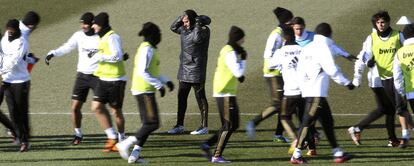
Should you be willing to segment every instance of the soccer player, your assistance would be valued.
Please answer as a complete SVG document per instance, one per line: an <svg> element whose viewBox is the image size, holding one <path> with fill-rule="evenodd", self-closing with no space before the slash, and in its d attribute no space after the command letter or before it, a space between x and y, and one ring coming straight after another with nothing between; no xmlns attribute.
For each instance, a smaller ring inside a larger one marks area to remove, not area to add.
<svg viewBox="0 0 414 166"><path fill-rule="evenodd" d="M292 28L288 27L283 30L284 45L274 53L273 57L269 61L269 69L278 69L282 74L283 80L286 84L283 85L284 96L281 102L282 103L281 108L280 115L282 124L289 136L293 139L292 146L289 150L288 154L292 154L297 140L297 130L292 120L292 114L296 113L301 122L304 111L304 107L305 103L301 95L300 87L299 82L299 76L297 72L297 67L298 61L302 48L297 44L295 40L295 36ZM316 150L314 145L312 145L307 154L311 156L317 155Z"/></svg>
<svg viewBox="0 0 414 166"><path fill-rule="evenodd" d="M177 94L178 100L177 123L172 129L167 132L170 134L180 134L185 131L184 124L185 113L187 108L187 98L192 87L200 110L201 118L200 127L189 134L198 135L208 134L208 104L205 93L205 84L208 54L209 41L210 37L210 30L208 26L211 21L209 17L205 16L198 16L194 10L189 9L189 10L184 11L184 15L178 17L178 19L173 22L170 28L172 32L179 34L181 39L181 47L179 71L178 72L177 77L179 81L178 96Z"/></svg>
<svg viewBox="0 0 414 166"><path fill-rule="evenodd" d="M109 24L109 14L102 12L97 15L94 18L92 27L99 37L98 52L94 53L94 52L88 54L88 57L98 60L97 68L92 75L99 77L96 88L91 107L94 112L103 115L99 117L110 116L104 114L109 114L108 110L104 109L106 103L111 107L111 112L115 115L115 119L118 131L118 138L115 131L112 127L111 120L108 121L100 120L102 127L107 135L108 139L105 146L104 152L117 151L115 144L119 141L123 140L125 136L124 130L125 120L122 111L125 87L127 78L124 66L122 49L120 36L113 31Z"/></svg>
<svg viewBox="0 0 414 166"><path fill-rule="evenodd" d="M169 87L170 91L172 91L174 87L172 82L168 80L165 76L160 75L159 69L160 59L157 47L161 40L161 35L159 27L155 24L151 22L144 23L142 29L138 35L144 37L144 41L139 46L135 57L131 91L137 101L141 119L142 127L137 132L135 136L131 136L116 145L122 158L128 159L128 163L143 162L143 160L140 156L141 150L150 134L159 128L160 122L159 112L154 92L159 91L162 98L165 93L164 83ZM133 145L135 145L130 156L128 158L128 150Z"/></svg>
<svg viewBox="0 0 414 166"><path fill-rule="evenodd" d="M393 69L394 83L397 92L401 95L404 100L408 100L408 102L413 109L414 107L414 86L413 71L414 67L413 63L414 59L414 24L409 24L404 27L403 32L404 38L406 39L403 44L405 45L398 50L394 59ZM400 144L400 148L404 148L407 147L407 144ZM403 138L404 142L408 142L410 138Z"/></svg>
<svg viewBox="0 0 414 166"><path fill-rule="evenodd" d="M350 155L344 153L337 143L334 132L334 125L331 111L327 100L329 85L329 77L339 84L346 86L351 90L354 88L353 84L347 79L336 65L328 43L333 42L331 38L332 34L332 30L329 24L325 23L320 23L315 30L316 34L314 38L314 41L305 46L302 51L298 61L298 70L300 83L300 87L302 94L306 101L305 112L299 133L296 147L290 161L293 164L302 164L307 162L302 155L302 151L305 139L309 134L309 127L319 118L327 138L333 149L334 163L341 163L351 159Z"/></svg>
<svg viewBox="0 0 414 166"><path fill-rule="evenodd" d="M275 114L280 112L281 102L283 95L283 79L279 70L269 70L269 59L271 59L275 51L281 47L283 43L282 32L284 28L288 27L287 23L293 18L292 12L282 7L278 7L272 10L279 22L279 26L272 31L269 36L266 43L266 47L264 53L264 60L263 71L265 80L268 85L271 98L272 102L272 105L268 107L258 115L252 120L247 123L246 128L246 133L250 139L254 138L255 134L255 127L261 123L264 120L270 117ZM282 127L280 116L278 116L276 132L275 131L274 141L281 142L290 142L287 138L283 137L283 125Z"/></svg>
<svg viewBox="0 0 414 166"><path fill-rule="evenodd" d="M2 58L2 62L0 66L0 73L3 79L2 86L5 91L6 100L12 121L14 125L17 138L21 146L19 152L25 152L29 150L30 145L29 138L30 140L29 111L29 102L30 80L30 75L27 69L27 61L24 60L28 52L28 47L27 40L23 37L19 27L19 20L13 19L7 22L5 35L1 38Z"/></svg>
<svg viewBox="0 0 414 166"><path fill-rule="evenodd" d="M386 124L389 137L388 146L395 147L405 147L408 145L409 135L408 129L412 128L413 124L409 112L400 95L396 91L394 86L393 71L394 54L401 46L404 41L404 38L400 32L391 28L390 25L390 17L387 11L379 11L373 15L371 19L375 31L370 34L365 40L363 50L364 52L361 58L362 62L357 61L360 65L356 64L355 69L354 79L357 84L359 84L364 67L363 63L373 70L371 73L371 79L375 79L372 83L375 85L370 87L378 87L374 92L378 101L381 105L377 106L381 109L371 113L362 121L362 125L355 126L348 129L352 139L357 145L360 140L360 134L365 124L368 124L377 119L384 114L387 115L386 120ZM399 143L394 133L395 124L394 123L394 117L390 116L395 114L395 112L398 114L402 130L402 139ZM376 80L375 78L378 72L378 77ZM383 91L380 87L383 86Z"/></svg>
<svg viewBox="0 0 414 166"><path fill-rule="evenodd" d="M72 94L71 108L71 112L72 116L71 118L75 133L75 137L72 141L72 145L76 145L80 144L83 138L83 134L81 130L81 124L82 116L81 109L83 104L86 100L90 89L95 90L96 85L99 79L95 76L93 74L97 67L98 59L90 58L89 59L88 54L92 54L98 51L99 36L95 33L93 28L92 30L92 23L94 16L91 12L86 12L81 16L80 21L80 26L81 30L77 31L70 37L68 41L58 48L49 52L45 59L46 64L48 65L53 57L60 57L66 55L76 48L78 49L78 57L77 74ZM99 120L108 121L110 117L106 114L101 114L97 113L96 115Z"/></svg>
<svg viewBox="0 0 414 166"><path fill-rule="evenodd" d="M219 131L209 138L206 142L201 145L201 148L212 163L229 163L230 161L226 160L221 156L229 139L232 134L239 126L239 110L236 98L238 82L242 83L245 79L244 73L247 54L243 47L241 46L244 42L244 31L238 27L232 26L230 30L228 43L221 49L217 64L213 82L213 95L216 99L221 122L222 122L222 126ZM216 148L214 154L212 155L209 148L216 143Z"/></svg>

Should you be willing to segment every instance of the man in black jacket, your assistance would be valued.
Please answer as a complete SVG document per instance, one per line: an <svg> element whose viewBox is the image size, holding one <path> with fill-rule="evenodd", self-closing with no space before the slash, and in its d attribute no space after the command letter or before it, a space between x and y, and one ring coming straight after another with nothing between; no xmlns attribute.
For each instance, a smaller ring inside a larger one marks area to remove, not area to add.
<svg viewBox="0 0 414 166"><path fill-rule="evenodd" d="M181 40L180 67L177 76L179 81L178 98L178 104L177 121L176 126L167 132L170 134L179 134L184 132L184 119L187 106L187 99L192 86L194 90L195 94L201 114L201 126L190 134L194 135L207 134L208 132L208 125L207 121L208 117L208 104L205 93L205 85L207 62L209 41L210 37L210 30L208 26L211 21L207 16L198 16L196 12L190 9L185 11L184 14L174 21L170 28L174 33L180 34Z"/></svg>

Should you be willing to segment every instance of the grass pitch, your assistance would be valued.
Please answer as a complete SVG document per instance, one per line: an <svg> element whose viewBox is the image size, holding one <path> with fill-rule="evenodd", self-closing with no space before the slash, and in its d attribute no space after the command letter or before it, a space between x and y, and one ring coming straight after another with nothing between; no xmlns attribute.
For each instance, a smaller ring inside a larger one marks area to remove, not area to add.
<svg viewBox="0 0 414 166"><path fill-rule="evenodd" d="M247 140L244 134L244 124L253 117L252 114L261 112L270 102L261 70L263 61L262 56L267 36L277 25L272 10L277 6L288 8L297 16L303 17L310 31L319 23L326 22L331 24L334 32L333 37L336 42L351 53L357 54L362 47L362 43L371 31L370 16L381 8L390 11L392 26L395 30L403 28L394 24L402 14L414 19L414 12L410 5L412 1L404 0L387 1L383 0L351 0L347 1L339 0L264 1L232 0L223 1L215 0L208 1L178 0L165 1L161 0L144 0L140 1L126 0L121 1L107 0L103 1L81 0L62 1L54 0L27 1L19 0L1 0L0 5L0 25L4 24L11 18L20 18L29 10L35 10L42 16L42 22L30 39L30 51L43 58L49 50L56 48L65 42L79 27L78 21L81 14L89 10L96 14L102 11L109 12L111 26L121 36L124 50L134 56L138 44L143 40L136 35L144 22L151 21L160 26L163 39L159 46L161 58L161 72L167 75L177 83L175 79L178 68L178 56L180 49L179 36L169 31L169 27L173 20L185 10L191 8L202 14L209 15L212 19L208 70L206 87L208 96L212 95L212 80L219 50L226 43L228 31L231 25L236 25L244 29L246 33L245 47L249 54L246 82L239 86L238 102L241 112L245 114L241 118L240 130L233 135L223 155L228 159L232 160L234 165L287 165L290 156L286 154L288 145L271 142L275 118L268 119L259 126L256 140ZM116 153L106 154L101 151L105 138L94 116L88 114L84 116L82 129L86 135L83 143L79 146L69 146L73 131L70 121L69 110L70 96L76 72L77 53L75 51L65 57L53 58L49 67L41 61L33 69L30 108L33 139L32 150L23 154L17 153L17 147L11 144L7 136L0 131L0 165L127 165ZM157 99L162 115L162 128L150 137L143 151L143 155L151 165L205 165L209 163L200 154L198 145L209 136L192 136L188 135L170 136L161 133L175 125L176 99L176 90L162 98ZM384 120L379 120L373 128L363 132L363 145L358 147L353 145L346 133L346 128L358 122L363 116L335 116L336 134L340 144L345 150L358 156L348 165L412 165L413 148L402 149L386 148L386 132L382 125ZM365 81L362 87L351 92L332 82L329 101L334 114L366 114L375 107L373 97ZM131 136L140 126L135 99L127 92L124 103L124 111L127 115L126 131ZM195 129L199 121L198 110L194 97L190 93L188 109L185 125L188 131ZM310 163L320 165L331 164L331 150L324 139L318 149L319 157L310 159ZM209 96L210 114L209 120L211 133L220 127L214 99ZM339 58L337 61L347 75L351 77L353 72L353 63ZM133 61L129 60L126 64L129 79L132 73ZM83 113L90 113L88 100L83 109ZM8 110L3 103L2 110Z"/></svg>

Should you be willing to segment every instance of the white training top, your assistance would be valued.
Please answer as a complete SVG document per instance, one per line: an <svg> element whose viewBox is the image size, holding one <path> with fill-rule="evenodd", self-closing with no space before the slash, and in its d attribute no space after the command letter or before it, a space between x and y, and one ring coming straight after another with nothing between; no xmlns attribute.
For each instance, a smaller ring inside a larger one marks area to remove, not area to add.
<svg viewBox="0 0 414 166"><path fill-rule="evenodd" d="M350 82L344 75L341 71L339 67L335 64L333 56L329 47L329 42L332 42L331 39L321 35L315 35L314 40L303 48L300 57L299 55L298 70L299 76L301 84L300 87L302 93L302 97L328 97L329 77L339 84L344 86L349 84Z"/></svg>
<svg viewBox="0 0 414 166"><path fill-rule="evenodd" d="M355 86L359 86L361 84L361 80L363 71L366 66L367 62L371 59L372 55L372 38L370 34L366 39L363 44L362 50L360 52L357 57L358 58L355 62L354 71L354 78L352 82ZM368 82L368 86L372 88L378 87L382 87L382 83L377 68L376 64L374 67L370 68L367 74ZM400 32L400 42L404 44L404 38L402 34ZM388 40L390 36L386 36L388 37L379 37L383 40Z"/></svg>
<svg viewBox="0 0 414 166"><path fill-rule="evenodd" d="M4 36L2 37L1 42L2 53L1 56L0 73L3 79L3 82L12 83L20 83L25 82L30 80L30 75L27 69L27 63L24 59L28 51L28 42L22 36L16 39L11 42L8 41L8 32L6 31Z"/></svg>
<svg viewBox="0 0 414 166"><path fill-rule="evenodd" d="M19 21L19 28L21 31L22 37L27 40L27 44L29 40L29 34L30 36L31 30L21 21Z"/></svg>
<svg viewBox="0 0 414 166"><path fill-rule="evenodd" d="M57 57L60 57L69 53L76 48L78 48L78 58L77 71L82 73L85 74L93 74L97 67L98 59L88 57L88 54L92 52L97 52L98 45L99 41L99 36L95 34L96 35L89 36L85 34L82 30L75 32L69 39L69 40L58 48L54 50L50 50L48 54L52 54Z"/></svg>
<svg viewBox="0 0 414 166"><path fill-rule="evenodd" d="M299 77L297 71L298 59L300 55L302 48L301 46L297 45L285 45L279 49L274 53L273 57L269 62L270 69L277 69L281 71L284 83L284 87L283 88L285 97L286 96L294 96L299 95L301 94L299 81Z"/></svg>
<svg viewBox="0 0 414 166"><path fill-rule="evenodd" d="M264 59L269 60L271 59L275 52L275 51L281 47L283 43L283 39L281 35L277 33L276 33L269 35L269 36L267 40L266 45L264 52L264 56L263 54ZM264 74L264 77L274 77L274 75L270 74Z"/></svg>

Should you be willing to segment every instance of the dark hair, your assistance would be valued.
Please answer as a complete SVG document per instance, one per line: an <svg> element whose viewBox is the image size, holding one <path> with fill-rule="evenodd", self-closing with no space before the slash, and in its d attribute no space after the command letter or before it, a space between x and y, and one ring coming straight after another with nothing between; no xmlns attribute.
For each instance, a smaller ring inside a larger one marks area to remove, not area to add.
<svg viewBox="0 0 414 166"><path fill-rule="evenodd" d="M278 7L274 9L273 12L274 13L281 24L284 24L289 21L293 18L293 16L292 12L287 9L280 7Z"/></svg>
<svg viewBox="0 0 414 166"><path fill-rule="evenodd" d="M31 11L27 12L23 18L22 22L26 25L38 25L40 21L40 17L39 14L34 11Z"/></svg>
<svg viewBox="0 0 414 166"><path fill-rule="evenodd" d="M380 11L379 11L372 16L371 20L374 25L375 25L376 22L380 19L384 19L384 21L389 22L391 21L389 20L391 20L389 15L387 11L382 10Z"/></svg>
<svg viewBox="0 0 414 166"><path fill-rule="evenodd" d="M318 34L322 35L326 37L331 37L332 33L332 31L331 26L327 23L320 23L320 24L316 26L315 31L316 34Z"/></svg>
<svg viewBox="0 0 414 166"><path fill-rule="evenodd" d="M406 24L403 30L403 34L405 39L408 39L414 37L414 24L408 24L407 26Z"/></svg>
<svg viewBox="0 0 414 166"><path fill-rule="evenodd" d="M155 24L151 22L146 22L145 24L144 22L142 29L138 34L138 36L143 36L145 41L149 42L152 46L156 48L157 44L161 41L161 36L159 27Z"/></svg>
<svg viewBox="0 0 414 166"><path fill-rule="evenodd" d="M286 41L286 43L291 43L295 42L295 36L293 28L289 27L287 27L283 29L283 37Z"/></svg>
<svg viewBox="0 0 414 166"><path fill-rule="evenodd" d="M292 26L294 24L305 25L305 22L303 18L301 17L294 17L291 21Z"/></svg>
<svg viewBox="0 0 414 166"><path fill-rule="evenodd" d="M190 23L190 27L191 26L195 25L196 17L198 17L197 13L193 10L191 9L187 9L189 10L184 11L185 15L187 15Z"/></svg>

